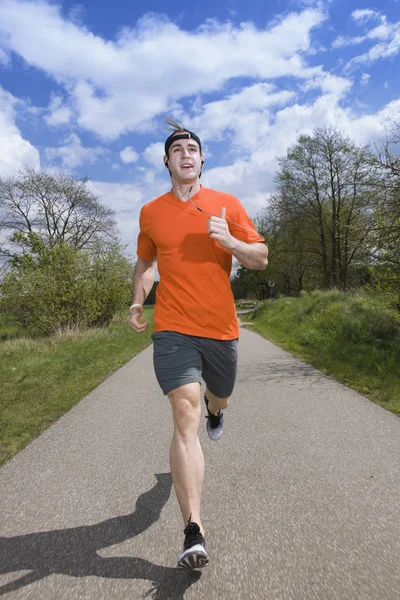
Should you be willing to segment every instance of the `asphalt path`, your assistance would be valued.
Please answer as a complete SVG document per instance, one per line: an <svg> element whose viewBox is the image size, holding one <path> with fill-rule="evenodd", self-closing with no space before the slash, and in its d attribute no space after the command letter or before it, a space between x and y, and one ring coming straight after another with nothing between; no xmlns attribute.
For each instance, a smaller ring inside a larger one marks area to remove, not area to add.
<svg viewBox="0 0 400 600"><path fill-rule="evenodd" d="M0 470L0 595L15 600L131 600L143 598L199 600L398 600L400 596L400 419L242 327L238 378L220 442L208 440L203 419L200 436L207 464L202 508L210 565L202 571L180 572L174 567L183 542L183 525L172 487L168 459L172 421L168 401L163 396L153 375L151 346L121 368Z"/></svg>

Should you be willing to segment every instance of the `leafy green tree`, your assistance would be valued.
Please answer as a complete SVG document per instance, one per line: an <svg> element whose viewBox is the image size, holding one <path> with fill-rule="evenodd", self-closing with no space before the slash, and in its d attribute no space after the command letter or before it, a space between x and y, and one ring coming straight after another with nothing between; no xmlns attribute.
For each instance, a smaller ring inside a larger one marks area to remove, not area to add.
<svg viewBox="0 0 400 600"><path fill-rule="evenodd" d="M374 166L378 166L381 175L377 197L375 212L377 227L376 242L372 253L373 257L373 265L370 271L373 281L378 289L388 291L397 296L397 303L400 310L400 157L396 151L400 142L400 125L397 125L390 138L386 140L374 159Z"/></svg>
<svg viewBox="0 0 400 600"><path fill-rule="evenodd" d="M365 146L358 146L334 128L315 129L313 136L300 136L297 143L288 149L287 156L279 160L279 170L277 174L277 192L272 197L266 210L279 244L282 275L295 283L298 291L302 288L305 275L315 286L348 288L352 270L368 261L369 252L373 244L376 226L374 212L377 176L371 165L371 151Z"/></svg>
<svg viewBox="0 0 400 600"><path fill-rule="evenodd" d="M269 272L270 278L276 282L278 292L288 295L297 295L302 291L305 285L309 286L318 271L318 264L315 257L315 250L310 242L312 238L312 232L307 232L307 224L301 216L292 216L286 219L284 214L277 222L270 218L270 229L269 236L271 252L271 258Z"/></svg>
<svg viewBox="0 0 400 600"><path fill-rule="evenodd" d="M146 299L144 303L146 305L154 305L156 301L156 296L157 288L159 284L159 281L155 281L149 294Z"/></svg>
<svg viewBox="0 0 400 600"><path fill-rule="evenodd" d="M21 255L14 257L0 285L0 309L29 334L45 335L73 327L103 326L109 323L116 311L127 306L130 299L132 266L122 254L119 245L110 246L105 252L91 254L68 243L62 243L52 247L46 246L38 234L32 232L28 234L17 234L25 237L21 242L28 251Z"/></svg>
<svg viewBox="0 0 400 600"><path fill-rule="evenodd" d="M245 298L250 295L260 300L270 298L272 293L270 283L273 278L271 275L271 256L271 249L270 249L269 260L269 264L266 270L261 271L248 269L242 265L239 265L234 276L231 280L231 286L235 299ZM271 246L270 241L270 235L267 220L263 217L259 215L253 220L254 225L259 233L264 237L269 247ZM274 250L272 250L272 258L273 254Z"/></svg>

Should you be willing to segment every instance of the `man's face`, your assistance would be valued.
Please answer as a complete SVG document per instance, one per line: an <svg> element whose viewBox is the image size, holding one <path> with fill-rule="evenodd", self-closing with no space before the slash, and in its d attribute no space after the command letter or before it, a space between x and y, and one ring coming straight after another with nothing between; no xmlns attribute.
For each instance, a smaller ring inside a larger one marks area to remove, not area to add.
<svg viewBox="0 0 400 600"><path fill-rule="evenodd" d="M200 152L198 143L192 139L180 139L170 145L169 153L169 157L164 157L164 162L168 162L168 166L171 172L173 178L183 183L192 181L197 179L201 170L203 156Z"/></svg>

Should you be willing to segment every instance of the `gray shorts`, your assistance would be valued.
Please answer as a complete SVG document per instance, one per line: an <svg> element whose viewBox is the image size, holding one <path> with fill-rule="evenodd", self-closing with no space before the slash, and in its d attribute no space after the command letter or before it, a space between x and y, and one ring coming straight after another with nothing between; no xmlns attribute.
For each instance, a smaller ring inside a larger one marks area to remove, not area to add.
<svg viewBox="0 0 400 600"><path fill-rule="evenodd" d="M228 398L232 393L236 377L237 369L238 339L230 340L218 340L188 335L172 331L162 331L152 333L154 348L153 358L155 374L162 391L166 395L173 390L181 386L189 383L205 381L208 390L216 396L222 398Z"/></svg>

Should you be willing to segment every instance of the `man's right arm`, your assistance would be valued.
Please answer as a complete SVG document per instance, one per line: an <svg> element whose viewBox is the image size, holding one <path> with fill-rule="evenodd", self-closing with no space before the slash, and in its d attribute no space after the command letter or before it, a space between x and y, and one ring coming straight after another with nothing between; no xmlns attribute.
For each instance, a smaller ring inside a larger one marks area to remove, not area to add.
<svg viewBox="0 0 400 600"><path fill-rule="evenodd" d="M145 260L139 257L138 257L134 271L133 284L133 291L132 304L138 304L141 305L132 309L129 322L130 327L138 332L144 331L148 326L148 322L141 323L140 319L143 313L143 305L154 284L157 259Z"/></svg>

